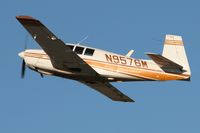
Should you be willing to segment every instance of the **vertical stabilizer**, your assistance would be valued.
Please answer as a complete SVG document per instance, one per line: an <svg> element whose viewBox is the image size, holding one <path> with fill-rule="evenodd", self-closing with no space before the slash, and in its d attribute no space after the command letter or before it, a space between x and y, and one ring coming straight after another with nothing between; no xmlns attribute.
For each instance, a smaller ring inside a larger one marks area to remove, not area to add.
<svg viewBox="0 0 200 133"><path fill-rule="evenodd" d="M188 61L184 46L183 41L181 36L171 35L166 35L164 43L164 46L162 55L168 59L169 59L174 62L182 66L183 66L183 70L185 71L183 74L191 75L190 67Z"/></svg>

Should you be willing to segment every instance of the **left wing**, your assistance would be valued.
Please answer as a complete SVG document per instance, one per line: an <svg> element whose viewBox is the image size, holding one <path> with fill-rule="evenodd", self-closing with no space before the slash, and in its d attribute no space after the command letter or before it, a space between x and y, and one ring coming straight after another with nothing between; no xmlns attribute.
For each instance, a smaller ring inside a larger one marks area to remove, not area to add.
<svg viewBox="0 0 200 133"><path fill-rule="evenodd" d="M45 52L50 58L53 67L61 70L65 70L69 71L78 72L84 74L90 74L91 76L95 76L97 75L96 71L95 71L83 60L75 53L73 52L69 46L65 45L65 43L61 40L56 37L48 28L43 25L40 21L28 16L16 16L17 19L31 35L36 42L40 45Z"/></svg>
<svg viewBox="0 0 200 133"><path fill-rule="evenodd" d="M121 92L108 82L85 82L81 81L81 82L90 87L94 89L99 92L108 97L114 101L130 102L134 102L134 100L133 100Z"/></svg>

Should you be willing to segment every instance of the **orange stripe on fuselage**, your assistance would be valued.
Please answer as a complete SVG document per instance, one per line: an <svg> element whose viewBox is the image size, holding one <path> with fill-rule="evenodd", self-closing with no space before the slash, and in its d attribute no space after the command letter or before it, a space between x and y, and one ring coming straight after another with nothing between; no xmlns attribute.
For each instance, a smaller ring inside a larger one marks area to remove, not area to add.
<svg viewBox="0 0 200 133"><path fill-rule="evenodd" d="M139 68L131 66L120 65L106 62L89 59L85 59L83 58L84 61L94 68L97 68L109 71L126 74L130 76L135 76L148 79L155 80L163 80L161 81L168 80L176 80L185 79L189 78L189 75L181 74L176 74L168 73L157 70L152 70L145 68ZM25 56L49 60L49 56L45 54L39 53L35 53L25 52Z"/></svg>
<svg viewBox="0 0 200 133"><path fill-rule="evenodd" d="M105 63L98 61L91 60L85 59L86 62L93 67L102 69L110 71L117 72L130 75L144 78L154 80L172 80L183 79L188 78L188 76L181 74L173 74L162 72L150 70L146 69L138 68L123 66L118 65L114 64Z"/></svg>

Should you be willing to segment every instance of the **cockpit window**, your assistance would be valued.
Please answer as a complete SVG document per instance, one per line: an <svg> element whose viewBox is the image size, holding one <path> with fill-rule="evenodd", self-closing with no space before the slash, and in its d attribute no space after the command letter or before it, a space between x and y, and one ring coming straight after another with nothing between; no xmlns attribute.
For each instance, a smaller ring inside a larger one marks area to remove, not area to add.
<svg viewBox="0 0 200 133"><path fill-rule="evenodd" d="M75 51L74 52L78 54L82 54L84 49L83 47L76 46Z"/></svg>
<svg viewBox="0 0 200 133"><path fill-rule="evenodd" d="M94 52L94 49L87 48L85 51L84 55L92 56Z"/></svg>
<svg viewBox="0 0 200 133"><path fill-rule="evenodd" d="M69 46L72 51L74 47L75 46L69 45L67 46Z"/></svg>

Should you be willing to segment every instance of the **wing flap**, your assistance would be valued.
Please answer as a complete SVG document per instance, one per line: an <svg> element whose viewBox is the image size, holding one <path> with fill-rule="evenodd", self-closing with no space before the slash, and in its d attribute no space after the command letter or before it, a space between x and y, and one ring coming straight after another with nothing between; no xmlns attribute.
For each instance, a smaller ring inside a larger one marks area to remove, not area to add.
<svg viewBox="0 0 200 133"><path fill-rule="evenodd" d="M85 82L81 81L81 82L90 87L94 89L99 92L108 97L114 101L129 102L134 102L134 100L133 100L121 92L108 82Z"/></svg>
<svg viewBox="0 0 200 133"><path fill-rule="evenodd" d="M149 53L146 54L162 69L166 72L178 73L182 73L184 72L183 70L183 66L180 65L174 62L159 54Z"/></svg>

